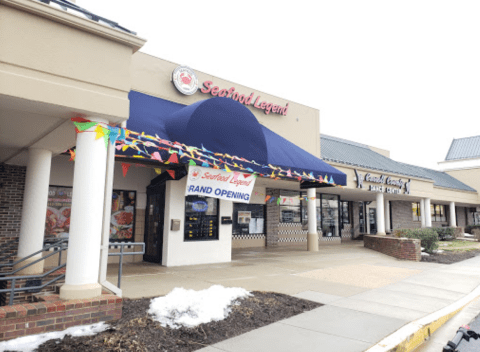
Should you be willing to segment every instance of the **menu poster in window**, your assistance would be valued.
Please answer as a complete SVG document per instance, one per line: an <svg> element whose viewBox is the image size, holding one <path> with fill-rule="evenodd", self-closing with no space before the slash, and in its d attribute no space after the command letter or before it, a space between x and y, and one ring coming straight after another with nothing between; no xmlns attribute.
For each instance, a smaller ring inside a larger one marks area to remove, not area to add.
<svg viewBox="0 0 480 352"><path fill-rule="evenodd" d="M110 240L123 241L133 241L134 236L136 191L113 190L112 195L112 208L110 232Z"/></svg>
<svg viewBox="0 0 480 352"><path fill-rule="evenodd" d="M251 211L238 211L238 224L250 224L251 218Z"/></svg>
<svg viewBox="0 0 480 352"><path fill-rule="evenodd" d="M63 236L68 236L70 225L70 218L72 194L72 187L64 187L50 186L48 194L47 210L45 228L45 236L54 236L58 237Z"/></svg>

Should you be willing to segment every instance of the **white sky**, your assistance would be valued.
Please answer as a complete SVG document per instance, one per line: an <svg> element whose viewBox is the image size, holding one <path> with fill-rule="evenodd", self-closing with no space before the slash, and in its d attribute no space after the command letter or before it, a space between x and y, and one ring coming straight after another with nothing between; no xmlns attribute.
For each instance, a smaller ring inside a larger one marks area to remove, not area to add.
<svg viewBox="0 0 480 352"><path fill-rule="evenodd" d="M320 109L321 132L390 150L394 160L437 169L437 162L444 160L452 139L480 135L480 95L480 1L369 0L325 1L229 1L77 0L78 5L136 32L148 41L142 51L264 92Z"/></svg>

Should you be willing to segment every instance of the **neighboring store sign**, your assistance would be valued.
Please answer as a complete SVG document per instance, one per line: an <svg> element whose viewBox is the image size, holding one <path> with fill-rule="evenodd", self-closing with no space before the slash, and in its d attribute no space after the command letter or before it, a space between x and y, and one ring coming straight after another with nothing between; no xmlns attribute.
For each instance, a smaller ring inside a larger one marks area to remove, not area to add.
<svg viewBox="0 0 480 352"><path fill-rule="evenodd" d="M196 75L193 70L186 66L179 66L172 72L172 80L175 86L182 94L188 95L192 95L197 92L198 86L198 80Z"/></svg>
<svg viewBox="0 0 480 352"><path fill-rule="evenodd" d="M401 179L393 179L392 177L383 175L377 177L372 175L368 173L364 176L355 169L355 171L357 182L357 188L364 188L363 182L375 183L381 185L369 185L369 191L384 193L395 194L402 194L402 189L405 188L404 194L410 195L410 188L411 182L410 178L407 183ZM384 183L387 186L383 186Z"/></svg>
<svg viewBox="0 0 480 352"><path fill-rule="evenodd" d="M246 174L238 172L228 172L214 169L198 167L190 167L187 180L186 195L199 195L228 200L243 203L249 203L249 202L256 178L250 174Z"/></svg>

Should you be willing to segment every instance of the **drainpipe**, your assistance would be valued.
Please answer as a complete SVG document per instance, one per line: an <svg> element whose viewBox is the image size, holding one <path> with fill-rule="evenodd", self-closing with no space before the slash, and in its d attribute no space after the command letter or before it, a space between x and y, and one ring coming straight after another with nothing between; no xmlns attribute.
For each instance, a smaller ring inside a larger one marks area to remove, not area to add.
<svg viewBox="0 0 480 352"><path fill-rule="evenodd" d="M102 286L116 294L117 296L122 297L122 290L106 280L107 273L108 257L110 238L110 227L112 203L112 196L115 160L115 145L112 145L109 141L107 149L107 162L105 182L105 192L103 216L103 222L101 244L100 264L99 277L99 282ZM121 127L126 128L126 122L122 122Z"/></svg>

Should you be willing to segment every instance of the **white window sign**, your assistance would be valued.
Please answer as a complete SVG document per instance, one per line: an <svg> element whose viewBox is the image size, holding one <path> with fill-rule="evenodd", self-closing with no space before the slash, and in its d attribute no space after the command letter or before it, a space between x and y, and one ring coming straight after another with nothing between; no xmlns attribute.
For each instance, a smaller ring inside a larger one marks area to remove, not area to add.
<svg viewBox="0 0 480 352"><path fill-rule="evenodd" d="M250 198L254 187L255 179L255 175L238 172L228 172L220 170L194 166L189 168L186 190L186 195L199 195L228 200L243 203L249 203Z"/></svg>

